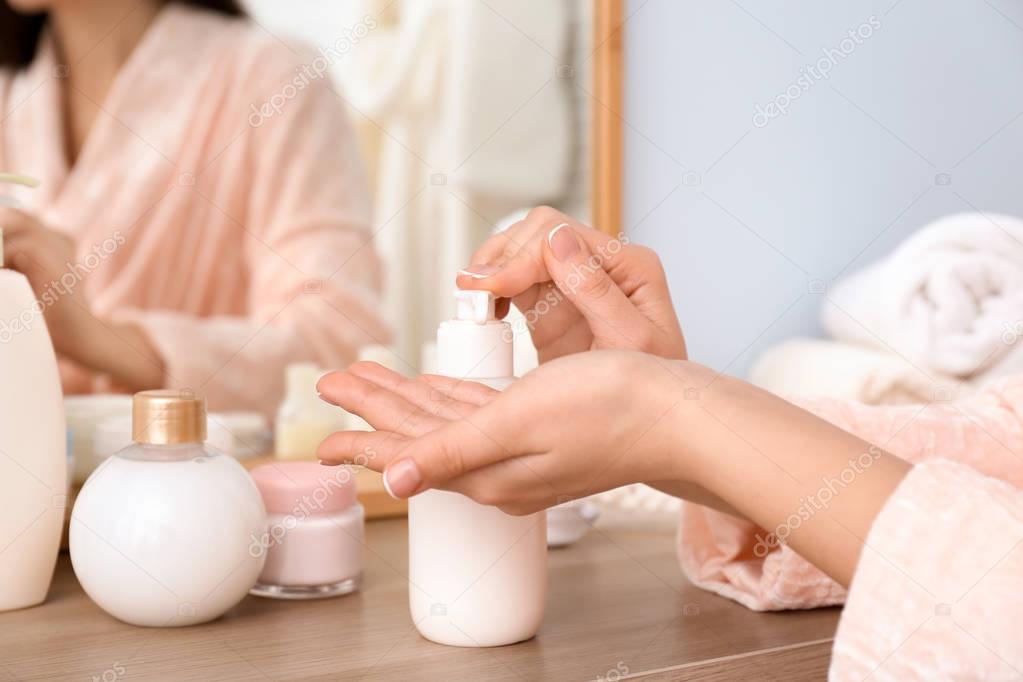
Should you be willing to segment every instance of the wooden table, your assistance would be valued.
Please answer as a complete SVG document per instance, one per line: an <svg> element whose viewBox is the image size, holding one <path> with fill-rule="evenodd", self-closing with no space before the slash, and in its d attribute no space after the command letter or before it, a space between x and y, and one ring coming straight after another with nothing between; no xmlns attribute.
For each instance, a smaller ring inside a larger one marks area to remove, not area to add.
<svg viewBox="0 0 1023 682"><path fill-rule="evenodd" d="M652 680L824 679L839 612L835 609L781 613L757 613L691 586L681 575L675 556L672 526L668 523L597 527L575 546L550 552L550 597L544 625L535 640L496 649L461 649L436 645L420 637L408 618L405 573L407 569L406 522L396 519L368 523L368 552L364 590L351 596L311 602L288 602L249 597L222 619L201 626L173 629L150 629L128 626L106 615L85 596L73 575L68 557L62 555L48 602L36 608L0 614L0 680L343 680L617 680L627 676Z"/></svg>

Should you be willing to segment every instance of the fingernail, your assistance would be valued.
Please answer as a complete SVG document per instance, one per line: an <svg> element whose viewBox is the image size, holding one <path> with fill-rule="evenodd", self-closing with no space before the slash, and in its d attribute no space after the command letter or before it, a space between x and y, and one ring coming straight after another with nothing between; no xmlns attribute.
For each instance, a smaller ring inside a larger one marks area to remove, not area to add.
<svg viewBox="0 0 1023 682"><path fill-rule="evenodd" d="M472 265L466 268L459 270L459 274L466 275L476 279L481 279L486 278L500 271L502 267L488 264L481 264L479 265Z"/></svg>
<svg viewBox="0 0 1023 682"><path fill-rule="evenodd" d="M556 258L560 261L565 261L578 252L580 247L576 238L571 230L564 230L562 229L568 227L568 223L561 223L552 230L548 235L548 242Z"/></svg>
<svg viewBox="0 0 1023 682"><path fill-rule="evenodd" d="M331 467L340 465L340 462L335 462L329 461L319 460L319 464L322 466L326 466Z"/></svg>
<svg viewBox="0 0 1023 682"><path fill-rule="evenodd" d="M411 496L418 488L423 481L417 465L414 460L406 458L389 465L384 473L383 482L386 491L393 499L402 499Z"/></svg>

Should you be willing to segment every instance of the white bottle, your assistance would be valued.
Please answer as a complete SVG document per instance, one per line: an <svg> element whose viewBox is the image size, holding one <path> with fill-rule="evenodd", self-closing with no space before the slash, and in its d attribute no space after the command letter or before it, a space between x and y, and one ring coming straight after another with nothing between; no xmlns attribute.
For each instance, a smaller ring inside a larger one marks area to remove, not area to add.
<svg viewBox="0 0 1023 682"><path fill-rule="evenodd" d="M262 538L267 526L263 501L251 477L235 459L203 445L206 434L205 399L186 391L144 391L134 396L132 422L133 444L104 461L89 477L76 499L70 527L71 562L82 588L101 608L122 621L136 625L161 627L197 624L217 618L241 600L255 583L265 563L265 552L251 552L253 538Z"/></svg>
<svg viewBox="0 0 1023 682"><path fill-rule="evenodd" d="M476 647L507 645L534 637L541 623L546 603L547 583L546 515L543 511L526 516L512 516L453 492L429 490L409 499L410 610L413 621L423 637L445 645ZM479 382L501 390L512 382L512 327L494 317L494 299L488 292L456 291L456 318L442 323L438 332L438 373Z"/></svg>
<svg viewBox="0 0 1023 682"><path fill-rule="evenodd" d="M0 269L0 430L0 586L0 611L33 606L45 600L55 567L65 512L67 479L66 434L60 380L55 354L43 317L27 279L13 270ZM0 182L16 182L33 186L34 182L15 176L0 174ZM0 265L2 261L2 237L0 233Z"/></svg>

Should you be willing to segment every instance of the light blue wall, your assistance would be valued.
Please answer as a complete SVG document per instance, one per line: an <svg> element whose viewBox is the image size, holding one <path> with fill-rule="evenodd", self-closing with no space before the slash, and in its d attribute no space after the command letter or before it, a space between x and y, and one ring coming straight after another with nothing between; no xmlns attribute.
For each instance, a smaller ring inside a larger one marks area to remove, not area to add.
<svg viewBox="0 0 1023 682"><path fill-rule="evenodd" d="M1023 4L1014 0L890 0L883 2L720 0L628 0L626 31L626 230L635 241L653 246L662 254L694 359L741 376L760 350L790 335L818 335L819 284L877 258L922 224L946 213L975 210L1023 214ZM802 68L822 58L822 48L841 48L847 32L869 22L872 15L880 25L836 61L827 79L815 80L792 101L786 113L757 128L753 114L796 82Z"/></svg>

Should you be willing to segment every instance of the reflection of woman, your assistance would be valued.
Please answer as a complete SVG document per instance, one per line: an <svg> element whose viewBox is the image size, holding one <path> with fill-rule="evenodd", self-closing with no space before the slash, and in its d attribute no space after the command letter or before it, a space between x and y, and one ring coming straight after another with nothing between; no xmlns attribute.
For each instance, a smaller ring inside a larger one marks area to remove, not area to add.
<svg viewBox="0 0 1023 682"><path fill-rule="evenodd" d="M379 431L335 433L320 446L320 457L327 462L350 461L372 447L369 467L384 469L392 492L404 498L430 487L453 490L516 515L633 482L643 482L706 506L686 505L679 556L692 581L756 608L799 608L839 602L851 585L831 660L833 679L1016 679L1023 668L1023 631L1014 622L1023 607L1023 472L1018 453L1023 447L1023 378L1012 379L961 405L872 408L838 401L808 403L809 412L744 383L687 361L685 345L658 258L646 248L623 245L550 209L541 209L483 246L457 283L512 298L534 323L530 330L543 364L501 394L475 383L437 377L408 380L372 363L358 363L319 382L325 398L357 412ZM564 297L556 306L538 307L554 285Z"/></svg>
<svg viewBox="0 0 1023 682"><path fill-rule="evenodd" d="M245 23L232 0L157 1L153 0L6 0L21 15L0 0L0 168L35 175L43 185L18 195L25 210L0 208L8 264L26 273L45 307L44 314L61 361L66 390L77 392L117 387L133 390L170 384L204 390L213 406L271 409L280 395L283 364L307 358L329 366L350 362L359 345L388 334L374 312L379 272L367 227L366 190L342 104L325 75L308 67L314 57L295 54L275 38Z"/></svg>

